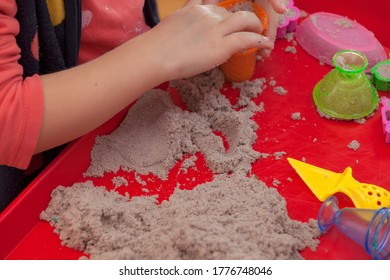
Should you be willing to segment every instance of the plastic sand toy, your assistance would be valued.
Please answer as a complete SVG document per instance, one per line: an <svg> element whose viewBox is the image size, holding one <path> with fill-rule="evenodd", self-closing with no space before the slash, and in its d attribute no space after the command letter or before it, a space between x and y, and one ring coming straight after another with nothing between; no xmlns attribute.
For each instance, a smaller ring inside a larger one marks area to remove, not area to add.
<svg viewBox="0 0 390 280"><path fill-rule="evenodd" d="M353 208L348 207L340 209L336 197L332 196L323 203L319 211L318 218L318 226L321 231L325 233L333 226L335 226L345 235L360 245L364 247L368 254L369 254L375 259L387 260L390 259L390 208L382 208L378 210Z"/></svg>
<svg viewBox="0 0 390 280"><path fill-rule="evenodd" d="M386 143L390 143L390 99L385 97L381 99L382 109L381 107L382 124L383 132L385 135L385 141Z"/></svg>
<svg viewBox="0 0 390 280"><path fill-rule="evenodd" d="M383 61L378 63L371 69L372 77L372 83L376 86L377 90L390 92L390 58L389 60Z"/></svg>
<svg viewBox="0 0 390 280"><path fill-rule="evenodd" d="M361 183L355 180L352 176L352 169L348 166L343 173L337 173L324 169L290 158L288 158L288 161L302 179L318 199L323 202L329 197L339 192L345 194L351 199L355 206L359 208L378 209L382 207L390 207L390 192L383 188L371 184Z"/></svg>
<svg viewBox="0 0 390 280"><path fill-rule="evenodd" d="M298 20L300 17L300 11L295 5L294 7L294 2L291 0L286 0L285 6L287 10L287 12L279 17L279 20L277 28L277 33L276 38L280 39L284 38L287 33L290 32L294 32L296 29L298 24Z"/></svg>
<svg viewBox="0 0 390 280"><path fill-rule="evenodd" d="M388 58L384 48L371 32L362 25L357 22L346 17L330 13L320 12L312 14L303 20L298 26L295 33L298 43L311 55L323 62L332 65L332 56L338 51L348 49L359 51L363 53L368 59L368 70L377 63Z"/></svg>
<svg viewBox="0 0 390 280"><path fill-rule="evenodd" d="M378 107L378 93L367 77L364 72L368 64L368 60L363 53L349 50L342 50L333 55L333 64L335 68L328 73L322 80L318 82L313 91L313 98L318 110L330 118L348 120L359 119L369 115Z"/></svg>
<svg viewBox="0 0 390 280"><path fill-rule="evenodd" d="M287 32L287 26L289 25L289 21L287 19L284 15L281 15L279 18L278 22L276 38L278 39L282 39L286 36Z"/></svg>
<svg viewBox="0 0 390 280"><path fill-rule="evenodd" d="M254 72L257 59L257 48L252 48L241 52L237 53L232 56L224 63L220 67L224 74L226 79L233 82L242 82L250 79ZM259 5L255 2L253 2L246 0L227 0L217 4L222 7L228 10L232 10L236 5L249 5L252 7L253 11L261 21L262 25L262 30L266 30L268 23L268 17L264 9Z"/></svg>

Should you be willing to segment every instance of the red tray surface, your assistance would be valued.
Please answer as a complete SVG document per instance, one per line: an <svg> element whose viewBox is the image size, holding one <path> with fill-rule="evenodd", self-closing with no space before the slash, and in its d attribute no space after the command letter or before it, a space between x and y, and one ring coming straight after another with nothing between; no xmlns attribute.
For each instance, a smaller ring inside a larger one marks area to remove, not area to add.
<svg viewBox="0 0 390 280"><path fill-rule="evenodd" d="M353 122L333 121L322 118L316 112L312 99L312 88L332 68L328 66L321 66L317 60L306 53L301 47L297 45L297 54L286 53L283 49L292 44L284 40L279 40L270 59L258 63L255 77L274 77L278 84L288 90L287 96L276 95L269 86L258 98L257 102L264 101L266 112L257 114L254 118L259 125L258 138L253 148L261 152L272 153L284 150L289 157L300 159L305 158L307 162L335 172L341 172L348 166L352 167L354 176L358 181L377 185L390 190L390 144L385 144L381 124L381 118L379 109L364 125ZM62 246L58 237L51 226L39 220L39 213L48 206L51 191L59 185L69 186L76 182L84 181L91 178L83 178L82 174L87 168L90 162L90 153L96 136L109 133L117 127L125 114L125 110L94 131L72 143L7 209L0 214L0 259L77 259L83 253ZM291 218L303 221L316 217L321 203L315 197L284 158L280 160L271 157L260 160L253 165L253 173L270 186L275 178L282 183L276 189L286 198L288 211ZM370 259L363 249L335 230L321 237L316 253L306 249L301 255L307 259ZM178 172L179 163L170 173L167 181L155 180L154 184L146 186L151 190L147 195L159 194L160 200L167 199L173 191L177 182L186 182L189 189L199 183L211 180L212 174L199 154L196 171L191 170L185 175ZM349 16L364 24L367 20L362 4L367 1L337 1L337 9L328 3L335 5L335 1L296 1L296 5L308 11L330 11ZM120 172L116 174L107 174L102 178L93 180L96 185L104 184L112 188L111 178L116 175L126 176L134 185L128 190L131 195L141 195L143 186L136 183L133 173ZM375 24L376 29L371 26L373 32L380 30L382 20L388 20L386 16L376 18L370 13L370 24ZM224 93L234 104L238 94L227 85ZM355 152L346 146L353 140L358 140L362 146ZM299 111L305 120L293 121L290 115ZM193 185L188 185L189 178L197 178ZM344 205L349 203L345 197L341 197ZM389 43L390 35L382 39ZM172 92L173 97L177 101L177 96ZM314 4L324 6L319 9ZM289 176L294 181L288 182ZM386 95L380 91L381 96ZM352 2L356 5L350 6Z"/></svg>

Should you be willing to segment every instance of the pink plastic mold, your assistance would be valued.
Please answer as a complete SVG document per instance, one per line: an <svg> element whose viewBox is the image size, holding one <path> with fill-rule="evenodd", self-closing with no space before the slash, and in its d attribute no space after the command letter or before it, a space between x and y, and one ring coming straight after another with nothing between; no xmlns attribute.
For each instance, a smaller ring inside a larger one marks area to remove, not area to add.
<svg viewBox="0 0 390 280"><path fill-rule="evenodd" d="M387 98L385 97L381 99L382 108L381 109L382 121L383 131L385 135L385 141L386 143L390 143L390 98Z"/></svg>
<svg viewBox="0 0 390 280"><path fill-rule="evenodd" d="M287 27L287 32L292 32L296 30L298 24L298 20L300 17L300 11L296 6L292 6L287 8L288 10L286 17L289 22L289 23Z"/></svg>
<svg viewBox="0 0 390 280"><path fill-rule="evenodd" d="M287 32L287 27L289 23L289 22L285 16L280 16L279 19L277 30L277 35L276 35L278 39L280 39L284 38Z"/></svg>
<svg viewBox="0 0 390 280"><path fill-rule="evenodd" d="M284 38L287 32L293 32L296 30L300 16L300 9L294 6L294 2L291 0L286 0L284 4L286 5L287 11L284 15L280 15L277 29L277 33L276 38L280 39Z"/></svg>
<svg viewBox="0 0 390 280"><path fill-rule="evenodd" d="M337 51L344 50L354 50L359 51L365 54L369 61L368 70L377 63L387 58L386 53L383 47L375 37L373 33L357 22L345 17L331 13L319 12L311 15L302 21L297 28L295 34L298 42L309 54L315 57L324 63L332 65L332 57Z"/></svg>

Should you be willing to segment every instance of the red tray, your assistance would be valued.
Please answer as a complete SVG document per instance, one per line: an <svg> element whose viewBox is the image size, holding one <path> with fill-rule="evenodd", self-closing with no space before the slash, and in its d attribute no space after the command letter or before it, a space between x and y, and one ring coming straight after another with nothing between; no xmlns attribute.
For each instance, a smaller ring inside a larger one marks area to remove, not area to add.
<svg viewBox="0 0 390 280"><path fill-rule="evenodd" d="M265 112L257 114L253 119L259 124L258 139L254 146L255 150L272 154L279 151L284 151L288 154L281 160L277 160L273 157L257 161L253 166L253 173L270 186L275 178L282 183L276 187L282 196L286 198L288 211L291 218L303 221L316 217L321 204L286 161L286 156L298 159L305 158L307 162L335 172L341 172L348 166L352 167L354 176L358 181L377 185L390 190L390 145L385 143L381 125L381 118L379 109L364 125L353 122L333 121L322 118L317 114L312 99L312 88L332 68L328 66L321 66L317 60L309 55L298 45L296 54L286 53L283 49L292 44L284 40L278 40L271 58L257 64L255 77L274 77L278 84L289 91L285 96L277 95L270 86L258 97L257 102L265 102ZM90 162L90 153L96 136L109 133L117 127L125 115L125 110L99 128L74 142L43 172L25 190L7 209L0 214L0 259L78 259L83 253L62 246L58 237L48 223L39 220L39 213L48 206L51 191L59 185L69 186L76 182L86 181L82 176ZM334 230L320 238L320 244L315 253L308 250L302 251L302 256L307 259L370 259L363 249L341 234ZM187 174L179 173L179 165L173 168L166 182L155 179L152 185L146 186L150 191L148 195L158 194L161 200L168 198L173 191L177 182L188 182L188 178L197 178L190 189L197 184L212 179L212 173L205 165L200 154L196 172L192 168ZM143 187L135 182L134 174L120 171L116 174L106 174L103 178L93 179L95 185L105 184L111 186L111 178L116 175L122 175L134 182L129 192L133 195L141 195ZM356 8L338 14L348 15L359 12L362 17L354 17L361 23L365 22L364 12L358 4L364 2L355 0ZM234 103L237 98L237 91L226 85L225 95ZM358 140L361 146L357 151L351 150L346 146L353 140ZM293 121L290 115L299 111L305 120ZM296 5L308 11L315 11L319 9L310 10L310 2L307 6L297 0ZM338 1L338 5L348 5L349 1ZM322 1L320 5L325 5L332 1ZM321 11L336 11L325 8ZM168 88L165 83L161 88ZM172 96L177 100L173 90ZM343 198L344 204L349 202ZM292 178L292 183L286 178Z"/></svg>

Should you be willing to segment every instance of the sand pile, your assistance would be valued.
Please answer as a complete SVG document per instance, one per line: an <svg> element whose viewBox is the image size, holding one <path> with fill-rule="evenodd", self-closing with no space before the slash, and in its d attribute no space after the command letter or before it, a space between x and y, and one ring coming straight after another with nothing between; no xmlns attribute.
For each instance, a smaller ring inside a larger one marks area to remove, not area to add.
<svg viewBox="0 0 390 280"><path fill-rule="evenodd" d="M107 192L104 187L94 187L92 182L80 183L68 188L60 187L54 191L48 209L42 213L41 218L48 221L56 227L56 231L65 245L85 252L95 259L301 259L298 251L308 247L314 249L319 242L312 237L319 235L315 222L303 223L291 220L287 215L285 202L275 189L268 187L254 178L244 178L240 176L228 177L223 175L217 177L214 181L200 185L190 191L177 189L169 200L157 205L153 197L133 197L130 201L116 192Z"/></svg>
<svg viewBox="0 0 390 280"><path fill-rule="evenodd" d="M177 87L181 94L183 100L191 112L180 109L172 101L169 94L161 90L152 90L144 94L131 109L118 129L109 135L97 137L91 155L91 164L84 176L101 177L106 172L116 172L120 169L127 170L134 170L140 174L153 173L162 179L166 179L169 171L177 161L182 159L184 154L192 154L199 152L204 154L208 167L217 174L231 172L246 174L250 171L252 163L260 157L259 153L253 150L252 146L256 139L257 124L250 119L259 107L252 103L250 109L237 111L232 107L227 98L220 94L219 90L223 85L223 75L220 71L216 70L193 78L172 82L172 86ZM229 144L229 149L225 151L222 138L216 135L215 131L222 132ZM250 102L246 100L245 107Z"/></svg>
<svg viewBox="0 0 390 280"><path fill-rule="evenodd" d="M165 180L171 168L185 156L191 160L180 168L193 167L195 154L199 152L204 155L207 166L216 174L213 181L199 185L190 191L176 189L168 201L157 204L156 197L125 197L114 191L108 192L105 187L95 187L91 181L77 183L70 187L59 187L53 191L50 204L40 217L54 225L64 245L83 251L92 258L103 259L300 259L299 251L307 247L314 249L317 244L318 233L314 221L303 223L291 220L287 214L285 201L276 191L250 176L252 163L261 157L261 153L253 150L252 146L256 140L257 124L251 119L255 113L263 111L263 103L257 105L251 100L261 94L267 81L263 79L232 85L243 93L234 106L220 91L224 83L223 74L217 69L195 77L172 82L171 86L177 89L187 109L178 108L172 100L169 93L161 90L153 90L142 96L130 110L121 125L112 134L97 137L91 153L91 164L84 175L90 179L101 177L108 172L116 172L121 169L143 174L151 173ZM116 183L127 186L126 178L115 178ZM215 133L220 132L228 143L228 149L224 147L223 139Z"/></svg>

